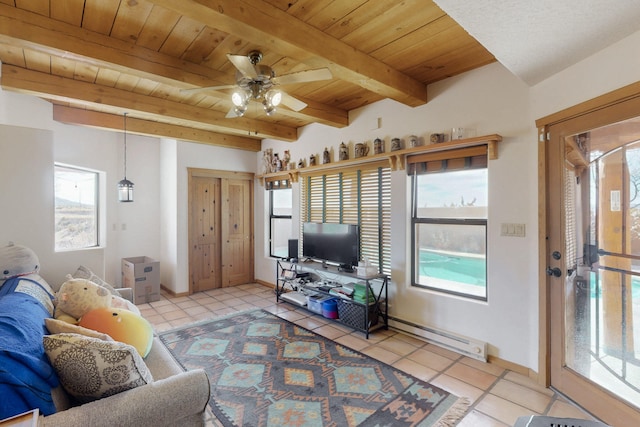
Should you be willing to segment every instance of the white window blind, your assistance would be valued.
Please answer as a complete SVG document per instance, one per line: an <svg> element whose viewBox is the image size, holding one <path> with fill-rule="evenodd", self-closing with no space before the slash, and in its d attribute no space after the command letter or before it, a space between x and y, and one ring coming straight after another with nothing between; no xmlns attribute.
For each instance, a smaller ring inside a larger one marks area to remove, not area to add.
<svg viewBox="0 0 640 427"><path fill-rule="evenodd" d="M390 225L391 221L390 198L390 169L387 162L369 164L356 168L327 171L314 174L304 174L301 178L301 227L304 222L316 222L358 224L360 229L360 250L361 258L366 258L374 265L378 266L383 273L390 274Z"/></svg>

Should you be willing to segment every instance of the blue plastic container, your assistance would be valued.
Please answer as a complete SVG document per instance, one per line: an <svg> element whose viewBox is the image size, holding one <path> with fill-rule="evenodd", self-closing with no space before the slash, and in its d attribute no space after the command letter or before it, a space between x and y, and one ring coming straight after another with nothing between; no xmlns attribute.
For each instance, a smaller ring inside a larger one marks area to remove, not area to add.
<svg viewBox="0 0 640 427"><path fill-rule="evenodd" d="M327 318L333 319L337 319L338 317L337 299L328 299L322 303L322 315Z"/></svg>

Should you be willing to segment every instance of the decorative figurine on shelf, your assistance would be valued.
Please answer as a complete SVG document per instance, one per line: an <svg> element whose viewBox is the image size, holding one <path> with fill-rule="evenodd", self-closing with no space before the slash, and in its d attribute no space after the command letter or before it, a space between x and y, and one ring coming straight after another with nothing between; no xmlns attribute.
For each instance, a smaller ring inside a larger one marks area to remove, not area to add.
<svg viewBox="0 0 640 427"><path fill-rule="evenodd" d="M309 166L315 166L316 164L316 158L314 154L311 154L309 158Z"/></svg>
<svg viewBox="0 0 640 427"><path fill-rule="evenodd" d="M430 139L431 143L440 143L445 142L445 134L443 133L434 133L430 135Z"/></svg>
<svg viewBox="0 0 640 427"><path fill-rule="evenodd" d="M365 143L358 143L355 145L354 152L354 157L357 158L363 157L367 155L369 151L369 146Z"/></svg>
<svg viewBox="0 0 640 427"><path fill-rule="evenodd" d="M324 152L323 153L323 164L327 164L330 163L330 153L328 149L329 148L325 148Z"/></svg>
<svg viewBox="0 0 640 427"><path fill-rule="evenodd" d="M343 141L340 145L339 150L339 159L340 161L344 160L348 160L349 156L348 151L348 149L345 143Z"/></svg>
<svg viewBox="0 0 640 427"><path fill-rule="evenodd" d="M398 138L393 138L391 142L391 147L390 151L394 151L401 150L402 148L401 140Z"/></svg>
<svg viewBox="0 0 640 427"><path fill-rule="evenodd" d="M412 135L409 137L410 147L416 147L420 145L418 137L416 135Z"/></svg>
<svg viewBox="0 0 640 427"><path fill-rule="evenodd" d="M265 149L263 152L263 174L267 174L272 172L272 167L273 157L272 159L273 153L273 151L270 147L269 149Z"/></svg>
<svg viewBox="0 0 640 427"><path fill-rule="evenodd" d="M284 150L284 152L282 162L283 168L284 170L288 170L292 169L291 165L290 164L290 158L291 158L289 150Z"/></svg>
<svg viewBox="0 0 640 427"><path fill-rule="evenodd" d="M300 158L298 163L297 166L300 170L300 168L304 168L305 166L304 159Z"/></svg>
<svg viewBox="0 0 640 427"><path fill-rule="evenodd" d="M374 141L374 154L379 154L384 153L384 141L379 138L376 138Z"/></svg>
<svg viewBox="0 0 640 427"><path fill-rule="evenodd" d="M282 162L279 158L279 154L275 153L273 155L273 160L272 164L273 166L272 171L274 172L278 172L282 170Z"/></svg>

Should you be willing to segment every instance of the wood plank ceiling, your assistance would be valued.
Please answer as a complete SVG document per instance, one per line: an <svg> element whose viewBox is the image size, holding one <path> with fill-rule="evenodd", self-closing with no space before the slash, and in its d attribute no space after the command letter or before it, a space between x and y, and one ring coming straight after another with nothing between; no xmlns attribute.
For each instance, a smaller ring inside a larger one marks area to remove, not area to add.
<svg viewBox="0 0 640 427"><path fill-rule="evenodd" d="M1 84L3 89L35 95L54 103L54 120L121 131L126 111L128 132L168 137L249 150L259 150L262 137L294 142L299 127L315 122L337 127L348 126L348 111L388 97L411 107L427 103L427 85L495 61L493 56L430 0L63 0L0 0L0 38ZM331 80L285 85L279 87L290 95L306 103L307 107L297 112L281 106L273 116L267 116L259 104L253 102L243 117L226 118L231 107L230 90L211 90L186 94L181 89L235 84L235 71L226 54L247 55L252 49L263 52L262 64L270 66L277 76L305 70L328 67L333 75Z"/></svg>

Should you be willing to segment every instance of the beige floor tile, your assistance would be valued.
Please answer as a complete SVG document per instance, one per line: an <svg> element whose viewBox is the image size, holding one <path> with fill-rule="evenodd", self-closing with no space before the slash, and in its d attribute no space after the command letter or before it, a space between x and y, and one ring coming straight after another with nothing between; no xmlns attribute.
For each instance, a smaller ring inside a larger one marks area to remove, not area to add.
<svg viewBox="0 0 640 427"><path fill-rule="evenodd" d="M461 354L433 344L428 344L424 349L431 352L447 358L451 360L459 360L462 356Z"/></svg>
<svg viewBox="0 0 640 427"><path fill-rule="evenodd" d="M451 365L454 362L448 358L432 352L425 349L429 347L423 347L408 355L407 358L416 362L424 366L428 367L437 371L442 371Z"/></svg>
<svg viewBox="0 0 640 427"><path fill-rule="evenodd" d="M512 402L491 394L484 396L476 405L475 409L485 414L489 415L510 426L513 425L519 416L528 415L537 415L528 409Z"/></svg>
<svg viewBox="0 0 640 427"><path fill-rule="evenodd" d="M427 345L427 342L419 338L403 333L397 333L395 336L396 338L414 346L415 348L419 348L423 347Z"/></svg>
<svg viewBox="0 0 640 427"><path fill-rule="evenodd" d="M166 320L170 321L182 318L188 317L188 315L185 311L178 309L173 309L175 310L171 311L162 314L162 315Z"/></svg>
<svg viewBox="0 0 640 427"><path fill-rule="evenodd" d="M505 371L505 369L497 365L488 363L475 359L465 356L460 359L460 362L464 364L483 371L496 376L501 376Z"/></svg>
<svg viewBox="0 0 640 427"><path fill-rule="evenodd" d="M521 374L511 371L510 371L505 374L504 379L511 381L524 386L528 388L532 389L540 393L553 397L554 393L552 390L541 385L532 379Z"/></svg>
<svg viewBox="0 0 640 427"><path fill-rule="evenodd" d="M500 380L491 390L491 394L498 396L532 410L537 413L544 413L551 402L552 398L545 394L540 393L524 386L505 380Z"/></svg>
<svg viewBox="0 0 640 427"><path fill-rule="evenodd" d="M353 334L347 334L342 336L335 339L335 341L345 346L357 351L361 351L365 348L371 345L371 343L361 337L357 336Z"/></svg>
<svg viewBox="0 0 640 427"><path fill-rule="evenodd" d="M370 346L362 350L363 353L375 359L387 364L392 364L398 360L399 360L401 356L395 353L385 349L378 346Z"/></svg>
<svg viewBox="0 0 640 427"><path fill-rule="evenodd" d="M443 374L436 377L429 381L430 383L459 397L465 397L469 399L470 403L474 403L484 394L484 390L475 387L466 382L460 380Z"/></svg>
<svg viewBox="0 0 640 427"><path fill-rule="evenodd" d="M184 308L183 310L190 316L194 316L198 314L210 312L210 310L205 307L196 304L196 306L192 307Z"/></svg>
<svg viewBox="0 0 640 427"><path fill-rule="evenodd" d="M496 376L461 363L457 363L446 370L445 373L450 376L457 378L483 390L487 390L490 386L496 382L497 378Z"/></svg>
<svg viewBox="0 0 640 427"><path fill-rule="evenodd" d="M341 330L334 327L330 325L324 325L320 327L315 329L314 332L329 339L335 340L337 338L345 335L344 331Z"/></svg>
<svg viewBox="0 0 640 427"><path fill-rule="evenodd" d="M300 326L313 331L315 329L323 326L327 323L320 322L317 318L313 317L307 317L296 321L296 324Z"/></svg>
<svg viewBox="0 0 640 427"><path fill-rule="evenodd" d="M509 427L508 425L480 412L473 410L462 419L455 427Z"/></svg>
<svg viewBox="0 0 640 427"><path fill-rule="evenodd" d="M405 356L413 352L417 349L415 346L397 338L397 336L393 336L377 343L377 346L384 348L401 356Z"/></svg>
<svg viewBox="0 0 640 427"><path fill-rule="evenodd" d="M594 418L587 414L583 411L577 407L570 403L564 402L559 400L555 400L549 410L547 415L549 416L565 418L572 418L594 420Z"/></svg>
<svg viewBox="0 0 640 427"><path fill-rule="evenodd" d="M408 374L427 382L439 373L439 372L419 364L416 362L403 358L393 363L393 367L402 371Z"/></svg>
<svg viewBox="0 0 640 427"><path fill-rule="evenodd" d="M184 309L201 305L196 301L190 298L186 300L176 304L176 305L182 309Z"/></svg>

